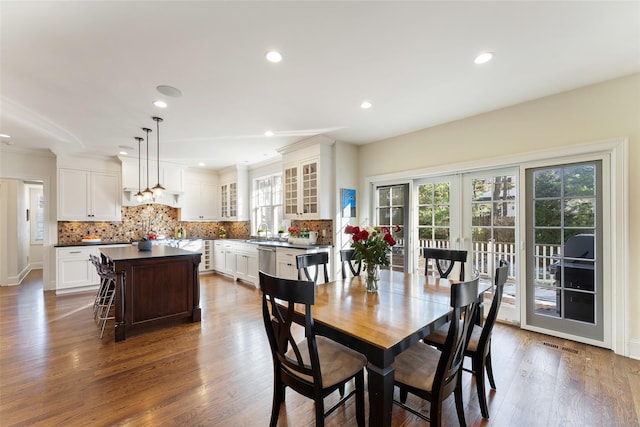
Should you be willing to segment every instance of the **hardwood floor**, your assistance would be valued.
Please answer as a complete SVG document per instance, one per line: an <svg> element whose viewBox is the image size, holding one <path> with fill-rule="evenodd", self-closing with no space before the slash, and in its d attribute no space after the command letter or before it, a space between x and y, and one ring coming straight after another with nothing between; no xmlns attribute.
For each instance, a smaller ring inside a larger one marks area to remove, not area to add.
<svg viewBox="0 0 640 427"><path fill-rule="evenodd" d="M202 322L178 324L173 327L137 332L118 344L113 342L113 322L109 323L102 341L92 315L93 292L56 297L54 292L42 292L41 274L34 270L21 286L0 288L0 425L75 426L267 426L270 418L272 390L272 363L261 315L259 292L253 287L215 275L201 276ZM471 376L464 373L463 382L466 420L469 426L640 426L640 361L617 356L610 351L517 329L506 325L497 325L493 339L494 365L498 390L489 392L490 420L482 420ZM281 409L279 426L314 426L312 402L288 390L286 405ZM328 417L327 426L355 425L354 399ZM423 423L417 418L394 405L393 426L411 426ZM453 397L445 402L445 426L457 426ZM410 397L409 402L420 405L418 401Z"/></svg>

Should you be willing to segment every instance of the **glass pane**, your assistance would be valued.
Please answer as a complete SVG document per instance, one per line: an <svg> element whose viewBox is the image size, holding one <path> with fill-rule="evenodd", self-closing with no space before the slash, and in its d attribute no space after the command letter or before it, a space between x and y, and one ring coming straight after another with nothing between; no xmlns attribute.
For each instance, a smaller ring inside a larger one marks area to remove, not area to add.
<svg viewBox="0 0 640 427"><path fill-rule="evenodd" d="M418 204L422 205L429 204L433 204L433 194L432 196L433 188L433 184L424 184L418 186Z"/></svg>
<svg viewBox="0 0 640 427"><path fill-rule="evenodd" d="M565 197L584 196L593 196L595 193L595 169L594 165L579 165L575 166L564 168L564 183L565 187L564 192Z"/></svg>
<svg viewBox="0 0 640 427"><path fill-rule="evenodd" d="M393 187L392 190L392 205L397 206L403 206L404 204L404 187Z"/></svg>
<svg viewBox="0 0 640 427"><path fill-rule="evenodd" d="M595 259L594 242L594 235L595 231L592 229L569 229L564 231L565 243L563 254L566 257L588 259Z"/></svg>
<svg viewBox="0 0 640 427"><path fill-rule="evenodd" d="M515 183L515 179L511 176L499 176L494 178L494 193L493 200L515 200L516 192Z"/></svg>
<svg viewBox="0 0 640 427"><path fill-rule="evenodd" d="M564 212L565 218L565 227L591 227L595 226L595 200L592 198L584 198L582 199L569 199L565 200Z"/></svg>
<svg viewBox="0 0 640 427"><path fill-rule="evenodd" d="M516 207L514 202L498 202L494 204L493 214L494 213L493 225L498 226L515 226L515 221Z"/></svg>
<svg viewBox="0 0 640 427"><path fill-rule="evenodd" d="M534 289L535 309L536 314L545 315L556 317L560 317L559 295L558 291L552 288L536 286Z"/></svg>
<svg viewBox="0 0 640 427"><path fill-rule="evenodd" d="M472 206L472 226L491 226L491 203L474 203Z"/></svg>
<svg viewBox="0 0 640 427"><path fill-rule="evenodd" d="M578 289L588 291L594 291L594 262L569 260L565 260L562 270L564 277L564 287L567 288Z"/></svg>
<svg viewBox="0 0 640 427"><path fill-rule="evenodd" d="M536 268L534 272L533 271L535 283L537 285L553 286L555 280L556 262L553 258L536 256L534 258L536 262Z"/></svg>
<svg viewBox="0 0 640 427"><path fill-rule="evenodd" d="M404 225L404 208L392 208L392 224L395 225Z"/></svg>
<svg viewBox="0 0 640 427"><path fill-rule="evenodd" d="M496 243L515 243L515 229L511 228L494 228L494 239Z"/></svg>
<svg viewBox="0 0 640 427"><path fill-rule="evenodd" d="M435 225L445 226L450 225L450 210L449 206L435 206Z"/></svg>
<svg viewBox="0 0 640 427"><path fill-rule="evenodd" d="M450 204L450 186L448 182L446 183L440 183L436 184L435 189L435 203L440 204Z"/></svg>
<svg viewBox="0 0 640 427"><path fill-rule="evenodd" d="M379 210L378 217L378 221L379 225L389 225L391 224L390 220L391 220L390 212L390 208L380 208Z"/></svg>
<svg viewBox="0 0 640 427"><path fill-rule="evenodd" d="M492 185L484 181L486 180L479 180L475 179L477 180L473 180L473 196L472 201L478 201L491 200L492 192Z"/></svg>
<svg viewBox="0 0 640 427"><path fill-rule="evenodd" d="M472 227L472 241L475 242L488 242L492 237L491 232L491 228Z"/></svg>
<svg viewBox="0 0 640 427"><path fill-rule="evenodd" d="M379 205L382 206L389 206L390 204L390 188L383 188L378 190L379 198Z"/></svg>
<svg viewBox="0 0 640 427"><path fill-rule="evenodd" d="M534 204L534 226L561 226L561 200L536 200Z"/></svg>
<svg viewBox="0 0 640 427"><path fill-rule="evenodd" d="M444 240L447 242L450 240L450 232L449 228L435 228L434 231L434 236L436 240ZM448 242L446 245L445 247L448 247Z"/></svg>
<svg viewBox="0 0 640 427"><path fill-rule="evenodd" d="M420 240L430 240L432 239L433 229L430 227L420 227L418 230ZM424 245L420 245L421 247Z"/></svg>
<svg viewBox="0 0 640 427"><path fill-rule="evenodd" d="M561 169L548 169L546 170L538 171L534 172L534 198L555 197L560 197L561 193Z"/></svg>
<svg viewBox="0 0 640 427"><path fill-rule="evenodd" d="M559 229L550 229L540 228L535 230L535 245L554 245L558 246L562 244L562 231Z"/></svg>
<svg viewBox="0 0 640 427"><path fill-rule="evenodd" d="M565 299L564 304L564 308L565 318L591 323L595 323L595 294L572 291L564 291L564 295Z"/></svg>
<svg viewBox="0 0 640 427"><path fill-rule="evenodd" d="M427 206L423 206L418 208L419 221L419 225L422 226L433 225L433 210L432 208Z"/></svg>

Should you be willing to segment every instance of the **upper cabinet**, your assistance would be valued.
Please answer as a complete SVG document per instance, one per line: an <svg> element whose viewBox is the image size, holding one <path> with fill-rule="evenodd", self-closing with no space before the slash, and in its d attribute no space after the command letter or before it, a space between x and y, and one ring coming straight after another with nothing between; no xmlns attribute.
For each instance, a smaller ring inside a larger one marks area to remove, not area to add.
<svg viewBox="0 0 640 427"><path fill-rule="evenodd" d="M281 151L283 157L284 217L288 219L307 219L311 220L332 218L333 195L331 190L333 186L333 158L332 153L334 141L320 135L300 142Z"/></svg>
<svg viewBox="0 0 640 427"><path fill-rule="evenodd" d="M184 195L184 203L181 213L181 221L213 221L218 219L218 214L217 193L219 186L217 175L203 172L202 173L186 170L184 176L184 181L183 185Z"/></svg>
<svg viewBox="0 0 640 427"><path fill-rule="evenodd" d="M249 195L248 172L246 166L237 166L223 170L220 174L220 219L228 221L244 221L249 219Z"/></svg>
<svg viewBox="0 0 640 427"><path fill-rule="evenodd" d="M160 183L166 189L160 197L156 198L153 202L168 205L174 207L180 207L184 204L183 191L183 169L181 166L165 162L160 162L160 170L158 175L158 170L157 163L153 162L149 167L148 187L151 188L157 183L159 178ZM127 157L121 157L122 167L122 179L124 190L123 204L126 206L133 206L141 204L150 203L148 201L140 202L137 201L135 195L139 190L144 190L147 186L147 166L145 161L142 161L139 168L138 159Z"/></svg>
<svg viewBox="0 0 640 427"><path fill-rule="evenodd" d="M94 161L63 158L58 158L58 220L63 221L121 221L121 189L120 170L109 170L115 166L108 163L104 170L96 170L102 167L99 161ZM81 164L86 167L73 167ZM96 163L94 170L92 163Z"/></svg>

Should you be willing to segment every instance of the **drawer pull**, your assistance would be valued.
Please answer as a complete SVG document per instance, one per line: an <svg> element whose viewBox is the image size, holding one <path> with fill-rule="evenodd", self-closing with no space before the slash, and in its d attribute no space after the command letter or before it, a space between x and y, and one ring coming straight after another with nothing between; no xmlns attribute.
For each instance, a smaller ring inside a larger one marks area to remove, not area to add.
<svg viewBox="0 0 640 427"><path fill-rule="evenodd" d="M80 251L71 251L68 253L73 254L78 254L83 252Z"/></svg>

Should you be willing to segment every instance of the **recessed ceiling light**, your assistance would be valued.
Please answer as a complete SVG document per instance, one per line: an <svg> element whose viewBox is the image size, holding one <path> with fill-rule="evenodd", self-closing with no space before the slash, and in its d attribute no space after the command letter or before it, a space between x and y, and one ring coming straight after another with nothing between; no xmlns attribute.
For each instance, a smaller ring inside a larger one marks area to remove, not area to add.
<svg viewBox="0 0 640 427"><path fill-rule="evenodd" d="M10 136L6 134L0 134L0 137L5 138L10 138Z"/></svg>
<svg viewBox="0 0 640 427"><path fill-rule="evenodd" d="M120 151L119 154L122 155L128 155L128 152L124 151Z"/></svg>
<svg viewBox="0 0 640 427"><path fill-rule="evenodd" d="M273 131L269 130L265 132L264 131L264 135L267 137L271 137L275 135L275 133Z"/></svg>
<svg viewBox="0 0 640 427"><path fill-rule="evenodd" d="M474 62L474 63L479 64L483 64L489 62L493 57L493 53L491 52L484 52L475 57Z"/></svg>
<svg viewBox="0 0 640 427"><path fill-rule="evenodd" d="M161 94L172 97L180 97L182 96L182 92L177 88L171 86L165 85L160 85L156 87L156 88Z"/></svg>
<svg viewBox="0 0 640 427"><path fill-rule="evenodd" d="M283 58L281 53L277 51L273 50L266 52L265 56L268 61L273 63L277 63L281 62Z"/></svg>
<svg viewBox="0 0 640 427"><path fill-rule="evenodd" d="M167 108L167 103L163 101L159 100L153 102L153 105L159 108Z"/></svg>
<svg viewBox="0 0 640 427"><path fill-rule="evenodd" d="M198 166L203 167L206 165L204 164L206 163L200 162L199 161Z"/></svg>
<svg viewBox="0 0 640 427"><path fill-rule="evenodd" d="M360 106L363 109L368 109L372 107L372 106L371 102L367 101L363 101Z"/></svg>

